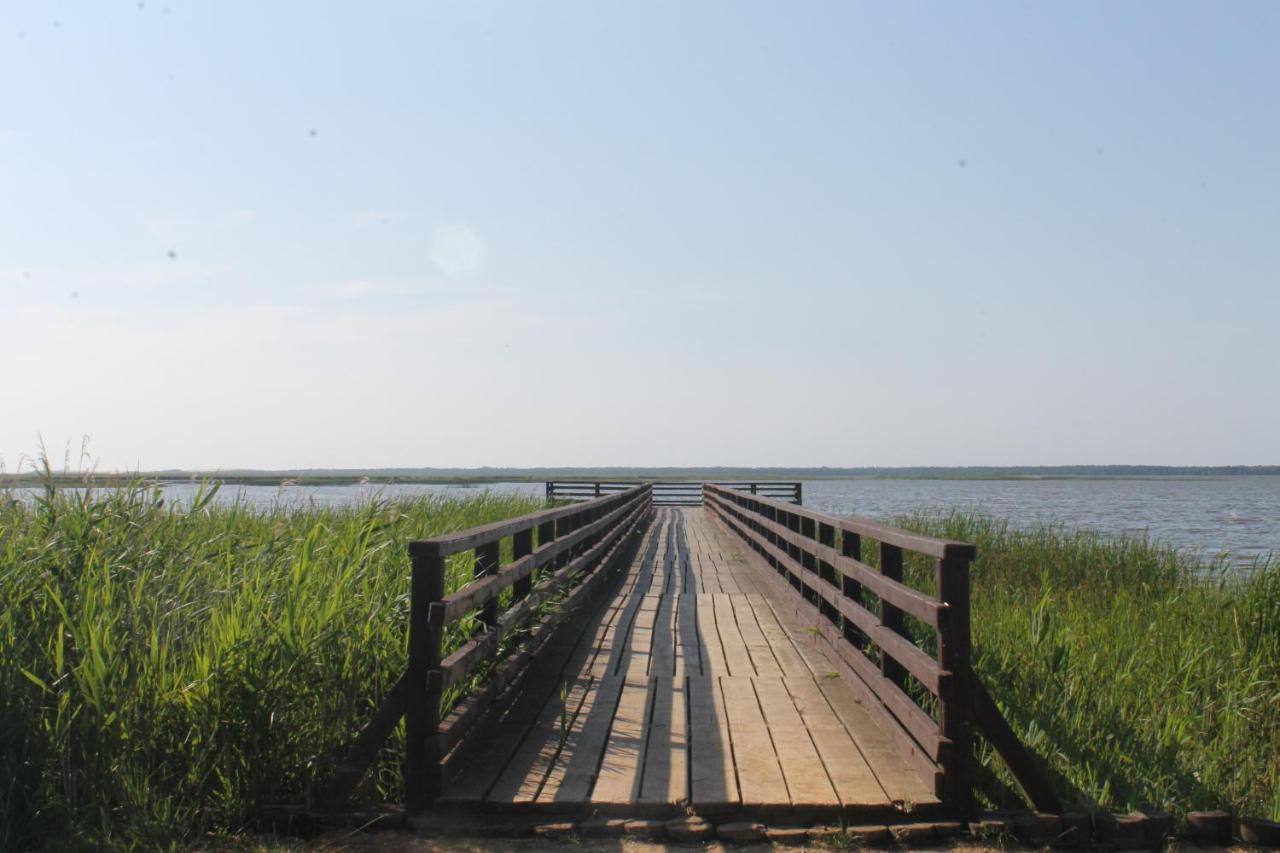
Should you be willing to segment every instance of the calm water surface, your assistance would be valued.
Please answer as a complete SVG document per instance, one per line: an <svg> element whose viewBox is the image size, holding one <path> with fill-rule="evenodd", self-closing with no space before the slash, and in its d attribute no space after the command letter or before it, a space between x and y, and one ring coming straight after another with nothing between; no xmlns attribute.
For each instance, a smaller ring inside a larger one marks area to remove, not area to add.
<svg viewBox="0 0 1280 853"><path fill-rule="evenodd" d="M1228 551L1236 560L1247 561L1280 550L1280 476L1176 479L1033 480L861 480L805 482L804 504L826 512L886 518L917 510L938 514L955 509L978 510L1026 526L1049 522L1106 533L1142 534L1211 556Z"/></svg>
<svg viewBox="0 0 1280 853"><path fill-rule="evenodd" d="M919 510L940 515L954 509L982 511L1023 526L1049 522L1106 533L1143 534L1210 557L1226 551L1236 560L1248 561L1272 552L1280 553L1280 476L1170 479L1032 480L819 480L804 482L804 505L826 512L883 519ZM538 482L473 485L418 484L317 486L225 486L217 496L222 503L240 499L257 506L351 505L377 498L422 495L475 495L485 491L543 498L545 485ZM185 499L195 492L190 484L169 484L164 488L172 498Z"/></svg>

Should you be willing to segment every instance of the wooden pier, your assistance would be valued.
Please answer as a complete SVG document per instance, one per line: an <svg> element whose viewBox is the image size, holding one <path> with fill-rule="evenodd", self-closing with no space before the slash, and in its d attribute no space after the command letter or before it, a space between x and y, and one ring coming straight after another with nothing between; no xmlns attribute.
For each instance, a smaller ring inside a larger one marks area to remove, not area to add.
<svg viewBox="0 0 1280 853"><path fill-rule="evenodd" d="M406 720L405 790L408 809L476 815L667 818L687 814L767 820L917 820L926 816L965 817L973 808L973 737L979 731L1000 752L1031 802L1042 810L1058 810L1053 793L970 668L968 571L974 548L858 519L830 517L738 484L698 484L696 498L656 508L652 483L595 489L578 503L410 545L413 567L408 667L320 796L333 807L349 797L399 719ZM462 570L474 579L446 595L445 577ZM932 564L927 584L910 585L924 563Z"/></svg>

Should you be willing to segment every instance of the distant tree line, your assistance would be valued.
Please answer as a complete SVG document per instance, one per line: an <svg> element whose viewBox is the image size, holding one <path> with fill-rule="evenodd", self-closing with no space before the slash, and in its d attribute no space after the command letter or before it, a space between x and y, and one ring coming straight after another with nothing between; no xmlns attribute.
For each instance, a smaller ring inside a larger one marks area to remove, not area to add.
<svg viewBox="0 0 1280 853"><path fill-rule="evenodd" d="M618 480L657 479L724 480L873 478L890 479L977 479L1131 477L1172 477L1280 475L1280 465L1184 466L1128 465L1071 465L1067 466L979 466L843 467L548 467L406 468L338 469L323 468L270 470L236 469L213 471L168 470L145 472L98 473L94 478L102 483L137 478L155 480L180 480L207 478L245 484L277 484L283 480L317 483L351 483L366 479L375 482L453 482L536 481L557 479ZM0 474L0 483L32 481L39 478L34 474ZM68 472L58 479L81 479L81 475Z"/></svg>

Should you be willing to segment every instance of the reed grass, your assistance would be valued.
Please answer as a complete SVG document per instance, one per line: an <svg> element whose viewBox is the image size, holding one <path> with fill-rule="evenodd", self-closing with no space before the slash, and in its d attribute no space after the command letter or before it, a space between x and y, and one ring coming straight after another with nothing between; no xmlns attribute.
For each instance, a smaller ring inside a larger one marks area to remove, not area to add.
<svg viewBox="0 0 1280 853"><path fill-rule="evenodd" d="M1098 535L1053 524L1017 530L1004 521L967 512L939 517L917 515L897 519L902 527L977 544L978 556L971 570L975 668L1020 736L1045 762L1065 802L1076 808L1124 811L1155 807L1178 815L1188 810L1217 808L1280 819L1280 564L1269 558L1241 567L1222 557L1208 559L1139 537ZM992 805L1016 803L1013 784L996 755L984 747L981 797Z"/></svg>
<svg viewBox="0 0 1280 853"><path fill-rule="evenodd" d="M350 508L299 506L259 509L241 502L215 503L212 485L178 505L142 483L107 491L59 489L51 485L31 503L0 494L0 823L0 850L33 847L159 847L210 832L234 832L263 804L297 801L334 766L339 748L368 718L405 666L409 566L404 542L531 512L542 502L483 493L475 497L375 500ZM375 802L399 798L399 732L360 795ZM454 587L470 568L460 559L449 564Z"/></svg>
<svg viewBox="0 0 1280 853"><path fill-rule="evenodd" d="M337 751L370 716L405 664L409 568L403 542L533 511L541 502L484 494L463 499L415 498L331 508L304 505L264 509L214 500L214 486L176 505L143 483L103 491L60 489L51 482L33 502L0 497L0 849L166 847L239 830L263 804L299 801L335 765ZM1266 561L1239 573L1142 539L1102 537L1052 526L1020 531L997 519L960 513L898 519L901 525L978 544L973 581L975 666L1025 742L1044 757L1066 802L1083 808L1226 808L1280 819L1280 565ZM369 803L399 799L399 731L358 795ZM1017 802L1012 781L992 753L982 750L981 799L998 806ZM468 556L449 561L451 589L470 573ZM932 570L908 563L910 577L928 587Z"/></svg>

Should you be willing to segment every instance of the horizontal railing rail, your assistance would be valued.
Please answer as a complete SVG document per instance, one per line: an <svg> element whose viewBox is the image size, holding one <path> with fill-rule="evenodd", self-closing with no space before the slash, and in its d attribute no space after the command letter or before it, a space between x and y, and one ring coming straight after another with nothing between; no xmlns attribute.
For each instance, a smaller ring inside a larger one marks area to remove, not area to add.
<svg viewBox="0 0 1280 853"><path fill-rule="evenodd" d="M597 593L653 504L650 485L641 484L594 499L409 544L412 565L407 668L364 730L357 736L335 774L318 796L331 805L348 800L400 718L406 721L405 794L407 808L417 811L439 795L443 784L464 762L478 726L500 711L514 695L537 654L567 617ZM456 554L467 568L465 553L470 552L471 580L452 592L447 592L448 560ZM518 635L519 642L503 644Z"/></svg>
<svg viewBox="0 0 1280 853"><path fill-rule="evenodd" d="M969 567L977 552L970 544L924 536L867 519L843 518L709 484L703 492L707 507L774 569L773 583L796 604L796 612L811 635L822 638L840 662L849 683L862 695L864 706L887 728L901 751L932 785L938 798L960 811L970 810L973 784L973 736L975 721L1004 758L1036 806L1048 809L1058 801L971 670ZM904 577L905 557L913 553L933 560L932 591L913 588ZM877 543L876 568L863 560L872 543Z"/></svg>
<svg viewBox="0 0 1280 853"><path fill-rule="evenodd" d="M559 480L546 482L546 495L548 500L568 500L577 501L594 499L604 495L624 491L637 485L639 481L613 480ZM652 481L654 505L659 506L701 506L703 502L703 487L708 484L701 481ZM714 485L790 502L798 505L802 503L802 483L797 481L724 481L713 483Z"/></svg>

